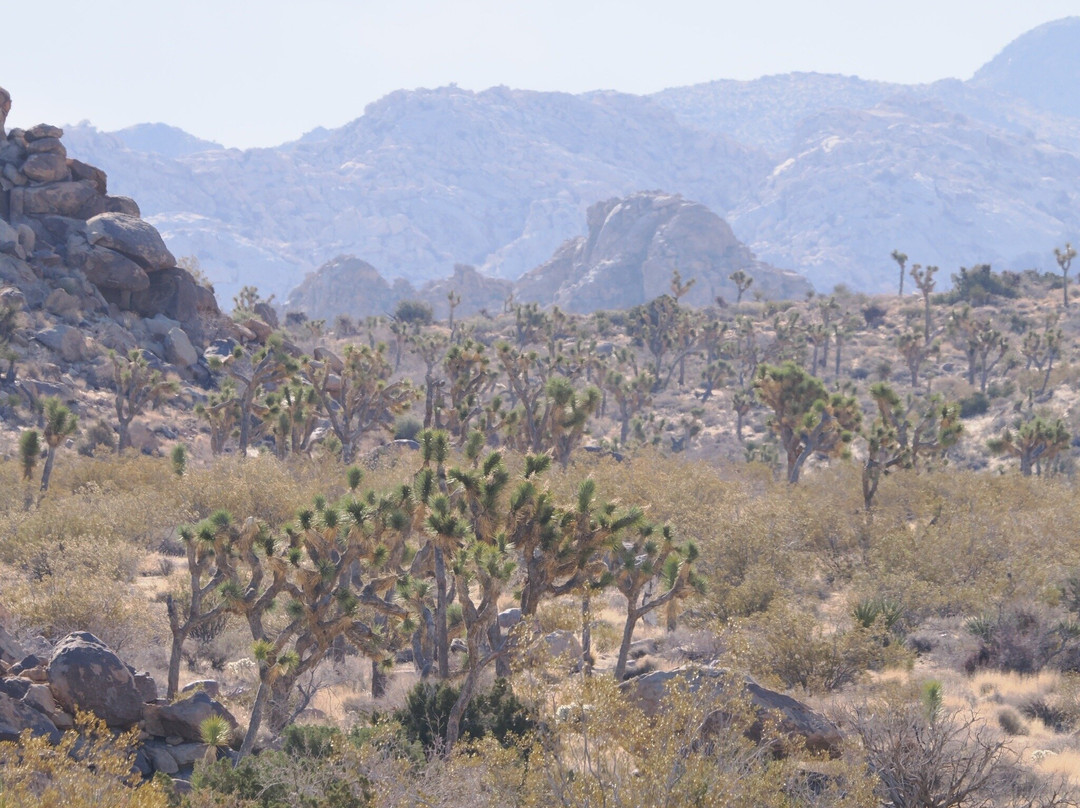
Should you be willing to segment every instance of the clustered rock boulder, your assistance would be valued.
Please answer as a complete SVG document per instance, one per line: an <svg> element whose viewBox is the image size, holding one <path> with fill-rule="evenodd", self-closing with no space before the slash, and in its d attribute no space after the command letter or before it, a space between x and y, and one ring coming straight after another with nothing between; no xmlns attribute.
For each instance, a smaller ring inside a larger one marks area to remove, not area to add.
<svg viewBox="0 0 1080 808"><path fill-rule="evenodd" d="M90 712L118 732L138 728L141 742L135 765L146 777L157 771L174 776L205 757L208 750L201 737L201 722L213 715L221 716L234 731L239 725L228 710L203 690L191 692L173 702L158 698L157 684L149 674L136 672L92 633L82 632L71 633L57 644L48 660L24 654L15 641L0 626L0 741L15 741L24 730L57 742L63 730L73 728L76 710Z"/></svg>
<svg viewBox="0 0 1080 808"><path fill-rule="evenodd" d="M45 124L5 132L6 115L11 105L10 95L0 87L0 296L28 311L43 310L75 333L59 328L34 338L68 364L88 359L95 353L89 340L122 353L138 346L172 364L181 377L204 381L209 378L196 367L199 347L215 336L222 318L212 291L198 283L191 273L180 267L157 230L141 217L139 207L131 198L109 194L105 171L67 156L61 128ZM163 317L170 325L165 334L150 333L143 321Z"/></svg>

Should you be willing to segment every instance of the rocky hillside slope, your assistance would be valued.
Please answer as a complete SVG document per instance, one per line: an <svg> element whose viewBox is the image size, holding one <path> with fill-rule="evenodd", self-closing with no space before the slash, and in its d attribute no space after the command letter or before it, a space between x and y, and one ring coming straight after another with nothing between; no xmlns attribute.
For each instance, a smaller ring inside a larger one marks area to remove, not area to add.
<svg viewBox="0 0 1080 808"><path fill-rule="evenodd" d="M141 217L139 207L131 198L109 194L106 174L98 168L68 157L61 128L44 124L5 133L4 118L11 98L0 88L0 312L7 316L8 328L0 337L10 339L37 372L37 378L17 379L10 370L2 381L5 390L35 405L40 395L58 395L72 401L76 389L107 387L113 382L109 350L125 353L140 348L151 364L190 381L210 381L201 350L209 341L233 328L220 314L214 295L179 265L155 228Z"/></svg>
<svg viewBox="0 0 1080 808"><path fill-rule="evenodd" d="M1016 41L968 82L952 80L910 87L837 76L790 74L746 82L724 81L665 91L648 98L608 92L576 95L516 91L501 87L475 93L453 87L394 93L371 105L351 124L272 149L190 151L192 140L102 133L83 125L68 133L79 154L108 169L117 189L136 197L177 255L196 254L226 300L244 283L283 296L307 272L338 254L354 254L391 276L417 283L443 276L458 262L474 265L486 274L514 279L547 259L564 240L579 234L584 211L601 200L653 187L700 201L723 217L763 261L799 271L824 291L839 282L873 292L892 288L891 249L900 247L916 261L950 270L987 261L1004 268L1053 268L1051 249L1068 239L1080 240L1080 160L1078 68L1072 44L1080 32L1080 17L1037 28Z"/></svg>

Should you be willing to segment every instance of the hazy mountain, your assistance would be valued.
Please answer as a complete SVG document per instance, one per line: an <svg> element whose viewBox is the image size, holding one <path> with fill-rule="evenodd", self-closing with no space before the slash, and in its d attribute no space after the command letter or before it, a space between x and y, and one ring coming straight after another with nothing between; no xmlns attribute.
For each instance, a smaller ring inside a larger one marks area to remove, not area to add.
<svg viewBox="0 0 1080 808"><path fill-rule="evenodd" d="M1080 75L1080 17L1070 17L1042 25L1019 37L976 73L971 82L976 87L991 89L1021 98L1035 108L1080 118L1080 95L1077 91L1077 80Z"/></svg>
<svg viewBox="0 0 1080 808"><path fill-rule="evenodd" d="M968 82L951 80L911 87L838 76L791 74L746 82L718 81L641 97L617 93L561 94L494 88L477 94L454 87L396 92L368 106L363 116L338 129L315 129L299 140L271 149L197 151L183 134L147 129L106 134L85 125L68 130L69 152L108 170L111 190L135 197L177 255L197 254L226 302L241 284L252 283L281 297L315 267L339 254L353 254L391 278L403 277L416 285L449 274L455 263L471 264L487 275L512 279L548 260L565 239L583 234L584 212L598 201L652 188L698 201L723 218L763 262L802 272L822 290L838 282L876 291L893 284L889 251L900 247L917 263L942 265L943 274L983 260L1009 266L1052 265L1051 249L1068 238L1080 242L1080 126L1080 68L1074 44L1080 21L1068 18L1021 36Z"/></svg>

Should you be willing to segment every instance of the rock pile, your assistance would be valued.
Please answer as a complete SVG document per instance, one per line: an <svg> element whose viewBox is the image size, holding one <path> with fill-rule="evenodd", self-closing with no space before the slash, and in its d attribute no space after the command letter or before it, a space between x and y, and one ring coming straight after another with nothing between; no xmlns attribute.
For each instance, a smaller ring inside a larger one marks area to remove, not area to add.
<svg viewBox="0 0 1080 808"><path fill-rule="evenodd" d="M32 655L23 655L17 644L0 627L0 741L15 741L24 730L59 741L62 731L73 727L76 710L91 712L113 729L122 732L138 727L141 744L135 764L146 777L158 771L171 775L182 773L207 754L207 746L202 743L200 726L206 718L218 714L236 731L238 724L229 711L205 692L195 692L173 702L158 698L157 684L149 674L136 672L92 633L78 632L68 635L55 648L47 661Z"/></svg>
<svg viewBox="0 0 1080 808"><path fill-rule="evenodd" d="M189 272L180 267L155 228L140 217L139 207L132 199L108 194L106 173L67 155L61 128L44 124L5 133L4 125L11 95L0 87L0 292L30 311L41 309L67 324L34 337L66 363L78 362L93 354L87 339L123 353L140 346L175 366L180 374L192 379L194 373L188 370L199 358L192 346L204 344L220 315L213 292L199 284ZM164 334L153 334L141 321L165 317L170 323Z"/></svg>

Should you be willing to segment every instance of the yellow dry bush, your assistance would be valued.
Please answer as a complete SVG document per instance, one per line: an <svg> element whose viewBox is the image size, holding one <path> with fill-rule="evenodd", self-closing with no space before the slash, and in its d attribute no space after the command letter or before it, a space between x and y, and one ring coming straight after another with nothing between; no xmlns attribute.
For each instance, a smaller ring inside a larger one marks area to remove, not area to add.
<svg viewBox="0 0 1080 808"><path fill-rule="evenodd" d="M137 733L132 732L116 737L98 720L87 714L77 719L77 730L66 732L60 743L53 747L46 738L33 738L27 730L16 742L0 743L0 805L4 808L155 808L167 808L169 801L163 789L156 782L142 783L138 775L131 774Z"/></svg>

